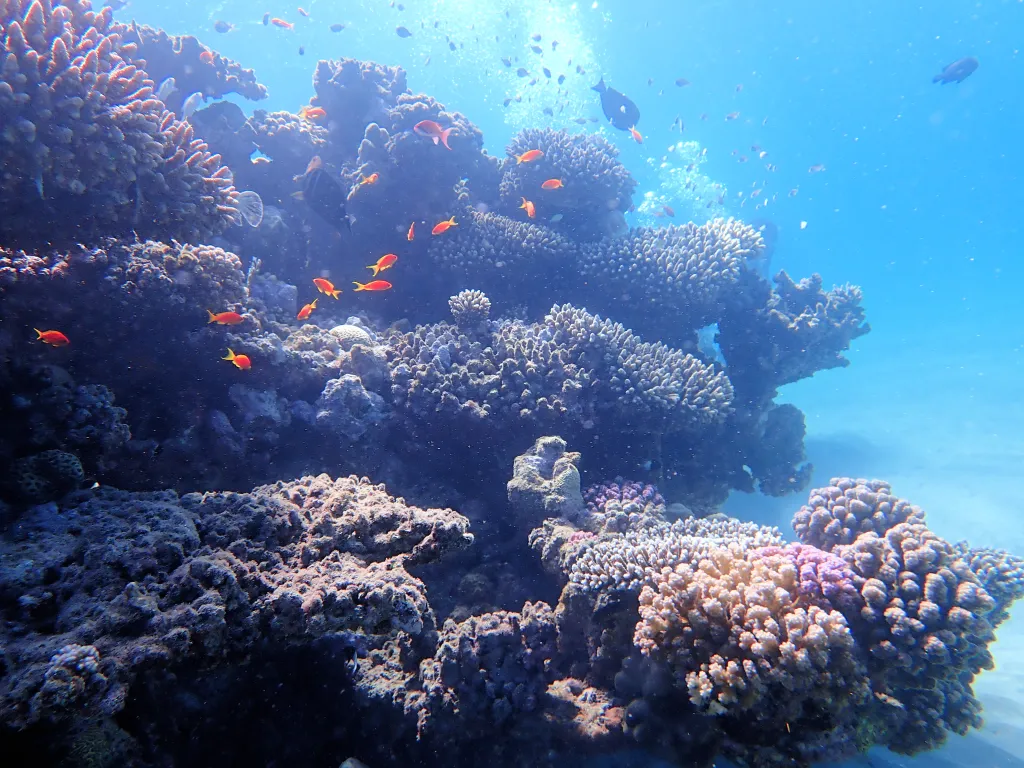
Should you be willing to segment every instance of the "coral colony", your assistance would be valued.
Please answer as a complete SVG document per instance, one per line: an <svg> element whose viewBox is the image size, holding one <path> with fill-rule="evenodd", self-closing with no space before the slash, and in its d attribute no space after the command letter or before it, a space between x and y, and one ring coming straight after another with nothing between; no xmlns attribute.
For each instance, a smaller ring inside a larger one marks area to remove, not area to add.
<svg viewBox="0 0 1024 768"><path fill-rule="evenodd" d="M35 764L204 765L214 760L337 765L348 756L376 766L585 765L592 756L643 751L678 764L710 766L720 754L746 766L804 766L881 746L912 755L981 724L972 679L994 663L987 647L1024 587L1024 559L946 541L928 529L925 515L882 482L841 478L813 491L793 519L796 538L715 512L731 489L790 495L808 486L802 412L774 401L779 386L843 365L850 342L868 331L857 288L779 274L769 284L752 265L766 247L758 230L734 219L628 230L624 217L637 184L604 138L547 129L522 131L497 159L468 118L409 88L404 70L350 59L316 64L312 102L294 113L244 112L217 96L265 97L255 75L191 38L121 23L82 0L0 0L0 207L0 453L7 466L0 488L0 747L35 752ZM715 325L720 359L701 352L697 332Z"/></svg>

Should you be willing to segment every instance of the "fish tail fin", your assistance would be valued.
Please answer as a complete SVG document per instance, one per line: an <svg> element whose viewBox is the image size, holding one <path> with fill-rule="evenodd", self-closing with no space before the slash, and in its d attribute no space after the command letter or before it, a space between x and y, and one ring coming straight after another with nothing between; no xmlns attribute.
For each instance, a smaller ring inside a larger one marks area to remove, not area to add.
<svg viewBox="0 0 1024 768"><path fill-rule="evenodd" d="M441 134L439 138L441 143L447 148L445 149L452 150L448 143L448 139L450 134L451 134L452 128L450 127L441 132ZM436 145L439 137L435 137L435 143Z"/></svg>
<svg viewBox="0 0 1024 768"><path fill-rule="evenodd" d="M379 270L379 269L378 265L374 264L375 265L368 265L367 268L373 270L372 276L374 277L378 274Z"/></svg>
<svg viewBox="0 0 1024 768"><path fill-rule="evenodd" d="M340 289L336 289L329 293L334 299L338 300L340 296L341 291Z"/></svg>
<svg viewBox="0 0 1024 768"><path fill-rule="evenodd" d="M228 361L235 361L236 356L232 349L228 347L227 353L228 351L228 355L221 359Z"/></svg>
<svg viewBox="0 0 1024 768"><path fill-rule="evenodd" d="M449 220L448 222L449 226L457 226L457 222L455 220L455 216L452 216Z"/></svg>
<svg viewBox="0 0 1024 768"><path fill-rule="evenodd" d="M354 292L358 292L366 290L366 285L355 281L353 281L356 287Z"/></svg>
<svg viewBox="0 0 1024 768"><path fill-rule="evenodd" d="M311 308L316 308L318 299L319 298L315 298L310 304Z"/></svg>
<svg viewBox="0 0 1024 768"><path fill-rule="evenodd" d="M216 321L216 317L214 313L210 310L208 309L207 311L209 316L208 323L215 323Z"/></svg>
<svg viewBox="0 0 1024 768"><path fill-rule="evenodd" d="M43 332L38 329L34 328L33 329L37 335L37 339L39 339L43 338Z"/></svg>

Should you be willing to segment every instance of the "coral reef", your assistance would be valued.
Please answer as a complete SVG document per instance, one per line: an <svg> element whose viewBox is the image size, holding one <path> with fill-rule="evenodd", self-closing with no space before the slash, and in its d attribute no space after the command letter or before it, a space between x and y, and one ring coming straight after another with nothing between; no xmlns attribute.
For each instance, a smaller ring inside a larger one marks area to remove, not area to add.
<svg viewBox="0 0 1024 768"><path fill-rule="evenodd" d="M0 243L24 245L87 240L134 231L142 235L198 239L216 232L237 216L237 201L230 171L194 134L190 125L178 121L153 94L154 85L136 57L137 46L124 40L126 28L113 22L110 7L94 13L84 0L3 0L0 17L7 52L0 87L0 118L8 128L0 145L0 203L6 212L0 227Z"/></svg>
<svg viewBox="0 0 1024 768"><path fill-rule="evenodd" d="M829 552L836 546L852 544L861 533L873 532L881 536L896 525L902 523L922 523L925 515L920 508L894 496L891 487L883 481L843 478L833 478L829 486L812 490L807 504L802 506L793 519L794 530L801 541Z"/></svg>

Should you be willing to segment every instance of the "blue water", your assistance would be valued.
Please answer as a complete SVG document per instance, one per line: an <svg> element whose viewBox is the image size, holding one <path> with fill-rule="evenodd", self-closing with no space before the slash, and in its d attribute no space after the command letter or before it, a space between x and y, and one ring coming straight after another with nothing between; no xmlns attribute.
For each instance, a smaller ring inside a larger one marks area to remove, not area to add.
<svg viewBox="0 0 1024 768"><path fill-rule="evenodd" d="M871 333L853 342L849 368L826 371L784 389L779 400L796 404L807 414L807 456L816 466L812 487L837 475L886 478L897 492L928 510L930 525L945 538L1024 552L1020 483L1024 461L1024 325L1021 308L1024 271L1019 190L1024 163L1024 3L1012 0L967 3L933 0L925 4L880 2L623 2L405 0L403 12L383 1L307 3L310 19L300 17L291 3L135 1L116 16L191 35L250 68L271 93L264 103L238 102L244 109L296 110L313 95L312 71L317 59L349 57L404 67L413 93L428 93L481 128L489 153L501 157L507 142L522 127L545 125L600 132L619 147L622 160L640 183L634 199L666 194L664 165L676 162L668 147L684 140L707 152L699 173L725 190L724 214L770 220L780 234L772 266L798 277L820 272L826 285L849 282L862 286ZM940 766L1024 766L1024 714L1014 702L1024 700L1024 630L1019 619L1003 625L995 652L999 666L977 684L990 725L968 738L953 737L945 750L913 759L872 754L873 765ZM529 35L537 30L560 41L559 59L571 57L588 71L567 80L566 112L549 118L541 108L558 102L551 93L503 108L502 101L530 89L499 61L504 54L528 58ZM639 104L643 145L599 123L577 126L568 119L600 114L592 86L600 76ZM804 494L778 499L733 493L725 509L739 516L784 527ZM935 85L930 79L951 61L969 55L980 59L979 71L961 84ZM290 32L261 24L264 10L297 24ZM679 212L702 211L702 204L671 197ZM217 19L236 25L227 35L212 30ZM398 24L414 32L407 40L394 34ZM626 216L631 224L644 223L643 212ZM677 115L685 125L682 134L671 129ZM347 25L339 34L327 30L333 22Z"/></svg>

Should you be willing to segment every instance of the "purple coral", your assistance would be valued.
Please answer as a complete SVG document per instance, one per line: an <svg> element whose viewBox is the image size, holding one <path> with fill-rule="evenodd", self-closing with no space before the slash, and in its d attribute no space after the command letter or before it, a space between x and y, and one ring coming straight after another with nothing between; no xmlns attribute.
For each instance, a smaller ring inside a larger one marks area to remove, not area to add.
<svg viewBox="0 0 1024 768"><path fill-rule="evenodd" d="M836 556L810 546L799 544L789 544L784 547L772 546L754 550L750 556L763 558L774 557L790 562L797 571L799 580L799 595L812 603L825 607L836 607L845 612L858 610L862 602L859 591L855 583L855 575L845 561Z"/></svg>

